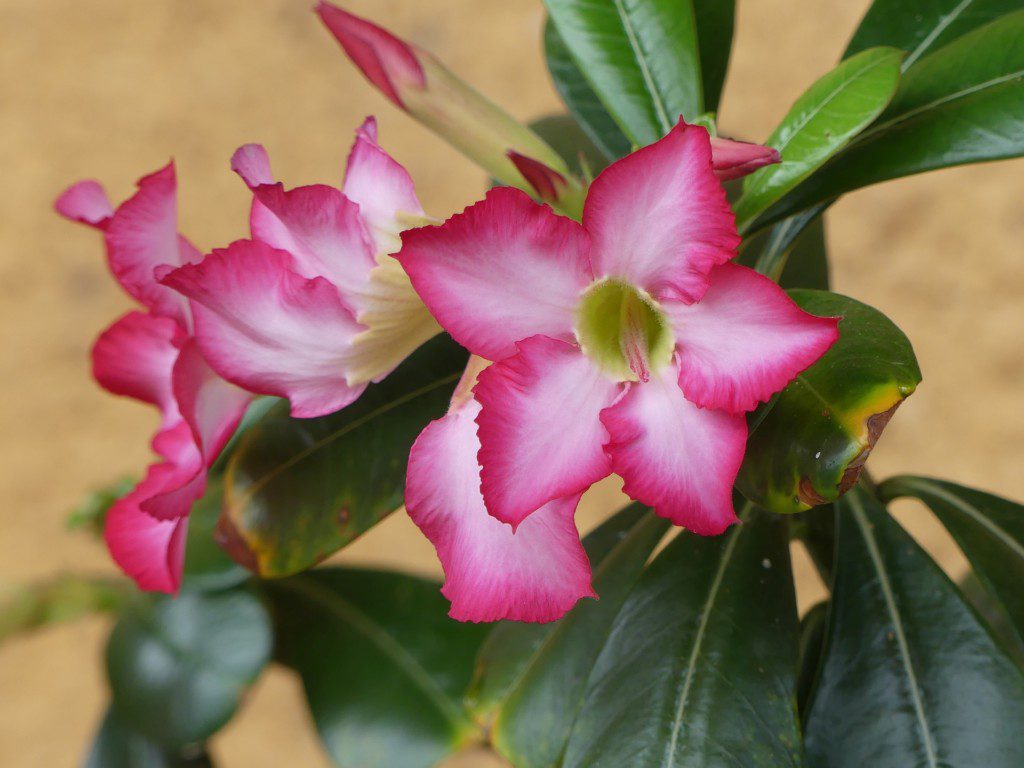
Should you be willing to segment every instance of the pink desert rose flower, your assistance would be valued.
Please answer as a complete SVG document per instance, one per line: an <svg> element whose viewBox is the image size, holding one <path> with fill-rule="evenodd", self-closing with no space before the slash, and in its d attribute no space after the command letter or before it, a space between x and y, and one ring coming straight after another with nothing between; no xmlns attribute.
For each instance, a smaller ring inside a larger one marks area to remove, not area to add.
<svg viewBox="0 0 1024 768"><path fill-rule="evenodd" d="M611 165L591 184L581 223L557 216L516 189L500 188L442 225L406 231L397 257L440 325L475 355L495 363L480 373L473 399L424 431L411 454L406 500L409 513L436 545L448 578L446 589L456 617L483 620L506 615L535 621L555 618L590 590L588 569L581 572L577 549L566 544L566 512L590 485L613 472L623 477L625 492L676 524L703 535L719 534L736 520L730 493L745 450L747 412L772 396L823 354L837 339L837 319L807 315L765 276L731 262L739 242L733 216L715 174L707 130L680 122L665 138ZM503 574L493 573L494 522L510 524L499 531L517 545L504 551ZM542 564L567 591L554 600L546 593ZM541 515L560 535L536 533L519 541L519 532L540 528L534 516ZM503 578L513 572L524 576L518 581Z"/></svg>
<svg viewBox="0 0 1024 768"><path fill-rule="evenodd" d="M252 396L219 377L207 365L191 335L192 320L186 300L156 281L157 271L197 260L200 252L178 233L175 168L170 165L138 181L138 191L115 211L97 181L84 181L72 186L54 204L60 215L96 228L104 234L109 265L120 285L149 311L130 311L99 336L92 351L94 377L108 391L150 404L160 411L162 421L151 445L162 461L153 464L135 489L112 506L106 520L105 537L114 560L142 589L174 593L180 588L188 515L192 505L205 491L208 470L235 429Z"/></svg>
<svg viewBox="0 0 1024 768"><path fill-rule="evenodd" d="M250 219L252 239L243 240L178 269L162 271L159 280L190 300L199 347L211 366L226 379L249 391L289 398L293 416L310 417L331 413L353 402L371 381L380 381L413 350L440 330L391 253L399 248L401 230L427 222L407 172L378 146L375 121L370 117L359 130L349 157L342 190L319 184L288 189L273 180L266 151L259 145L245 145L234 154L232 166L254 193Z"/></svg>

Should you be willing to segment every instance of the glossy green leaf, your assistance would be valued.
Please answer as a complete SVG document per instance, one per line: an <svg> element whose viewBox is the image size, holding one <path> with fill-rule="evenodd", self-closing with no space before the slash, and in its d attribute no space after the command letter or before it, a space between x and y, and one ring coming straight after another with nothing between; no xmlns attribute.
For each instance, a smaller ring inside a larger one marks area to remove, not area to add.
<svg viewBox="0 0 1024 768"><path fill-rule="evenodd" d="M878 494L886 500L906 496L920 499L932 510L960 546L981 582L997 597L1016 631L1019 645L1024 638L1024 505L987 493L948 482L923 477L899 476L889 479L878 487Z"/></svg>
<svg viewBox="0 0 1024 768"><path fill-rule="evenodd" d="M404 574L332 568L318 570L265 585L273 601L282 661L300 673L312 715L324 745L337 765L364 768L427 768L480 735L462 707L462 697L472 673L474 659L488 626L459 623L447 618L448 605L436 583Z"/></svg>
<svg viewBox="0 0 1024 768"><path fill-rule="evenodd" d="M824 601L813 606L800 621L800 656L797 689L797 698L798 710L803 720L808 702L818 675L820 664L823 657L824 643L827 625L828 603Z"/></svg>
<svg viewBox="0 0 1024 768"><path fill-rule="evenodd" d="M905 74L898 92L881 118L844 151L769 210L756 224L765 224L841 194L879 182L946 167L1024 155L1024 45L1024 10L1002 17L963 36L922 59Z"/></svg>
<svg viewBox="0 0 1024 768"><path fill-rule="evenodd" d="M692 0L696 26L701 67L704 109L709 112L717 112L727 72L732 45L735 20L736 4L735 0Z"/></svg>
<svg viewBox="0 0 1024 768"><path fill-rule="evenodd" d="M792 527L793 533L804 545L819 575L826 584L830 583L834 569L835 543L835 511L833 505L829 504L814 507L796 515Z"/></svg>
<svg viewBox="0 0 1024 768"><path fill-rule="evenodd" d="M96 612L117 612L133 592L129 583L121 579L65 574L39 583L13 589L0 602L0 643L16 634L41 628L52 624L71 620Z"/></svg>
<svg viewBox="0 0 1024 768"><path fill-rule="evenodd" d="M847 144L882 112L893 97L899 82L902 52L894 48L880 47L865 51L843 62L818 80L798 99L765 144L779 149L783 162L760 169L745 179L742 196L734 207L741 230L760 213L806 178Z"/></svg>
<svg viewBox="0 0 1024 768"><path fill-rule="evenodd" d="M223 544L237 561L263 576L283 576L307 569L362 534L402 504L407 459L411 445L426 424L444 414L467 359L466 352L443 334L424 345L381 383L371 385L355 403L334 414L314 419L291 419L280 405L244 436L226 469L224 508L218 528Z"/></svg>
<svg viewBox="0 0 1024 768"><path fill-rule="evenodd" d="M795 215L768 228L759 231L744 240L737 262L756 269L776 281L784 288L806 288L826 290L830 287L829 270L823 211L816 209L811 209Z"/></svg>
<svg viewBox="0 0 1024 768"><path fill-rule="evenodd" d="M833 768L904 768L908 766L1014 768L1024 765L1024 676L1004 654L944 573L871 496L858 488L838 503L838 551L825 655L807 719L805 743L809 765Z"/></svg>
<svg viewBox="0 0 1024 768"><path fill-rule="evenodd" d="M164 596L141 596L124 610L109 639L106 652L107 670L116 713L126 726L169 748L205 741L232 717L246 688L253 683L269 659L273 642L269 617L260 600L248 591L238 589L229 591L184 593L175 598Z"/></svg>
<svg viewBox="0 0 1024 768"><path fill-rule="evenodd" d="M908 53L902 67L907 70L926 54L943 46L968 32L1008 13L1021 9L1021 0L874 0L855 33L844 55L844 59L868 48L881 45L894 46Z"/></svg>
<svg viewBox="0 0 1024 768"><path fill-rule="evenodd" d="M604 2L589 0L544 0L549 15L573 60L599 98L631 141L642 146L652 143L667 133L681 115L691 121L703 112L699 55L693 10L690 0L608 0Z"/></svg>
<svg viewBox="0 0 1024 768"><path fill-rule="evenodd" d="M203 498L194 504L190 513L184 562L182 588L187 591L219 590L235 586L246 580L250 575L248 571L233 560L218 543L220 537L217 531L217 525L223 502L223 484L218 476L209 483Z"/></svg>
<svg viewBox="0 0 1024 768"><path fill-rule="evenodd" d="M557 624L556 628L532 657L505 694L503 705L491 732L492 741L499 752L518 768L542 768L557 764L564 750L575 719L583 703L588 674L605 644L614 621L654 548L665 534L669 524L636 504L627 513L635 521L594 572L594 586L601 599L581 603Z"/></svg>
<svg viewBox="0 0 1024 768"><path fill-rule="evenodd" d="M601 167L630 153L632 144L616 123L580 71L550 19L544 25L544 43L547 66L553 82L563 102L592 143L602 154ZM563 150L551 143L551 139L534 126L534 130L552 146L565 159L569 160Z"/></svg>
<svg viewBox="0 0 1024 768"><path fill-rule="evenodd" d="M495 624L478 654L473 682L466 696L467 706L479 722L490 727L495 715L514 687L521 687L522 679L529 668L535 665L538 652L544 644L546 654L552 654L550 637L554 632L565 633L561 625L575 623L579 620L574 618L570 621L540 624L506 621ZM634 553L636 558L642 557L638 549L649 537L651 526L644 506L634 503L617 513L588 534L582 541L596 579L595 588L600 591L603 586L602 572L613 571L628 580L630 574L622 570L631 564L622 562L626 553ZM602 610L615 611L607 606L613 601L599 591ZM584 602L567 616L571 617L582 610L589 613L594 609L584 609L590 603ZM560 639L553 644L562 646L566 640Z"/></svg>
<svg viewBox="0 0 1024 768"><path fill-rule="evenodd" d="M588 680L585 702L574 727L562 765L566 768L716 768L739 765L754 768L777 768L802 765L795 697L798 652L798 625L785 519L756 510L748 502L739 509L742 522L720 537L700 537L683 532L648 567L618 615Z"/></svg>
<svg viewBox="0 0 1024 768"><path fill-rule="evenodd" d="M774 512L793 513L835 500L856 482L865 461L895 410L914 390L922 378L913 350L905 335L880 312L852 299L832 293L800 289L789 293L800 306L815 316L841 316L839 341L815 364L798 376L785 390L751 416L747 452L736 484L746 497Z"/></svg>
<svg viewBox="0 0 1024 768"><path fill-rule="evenodd" d="M84 764L84 768L212 768L213 764L209 756L202 747L191 745L180 750L164 748L129 728L123 723L114 710L110 709L106 713Z"/></svg>

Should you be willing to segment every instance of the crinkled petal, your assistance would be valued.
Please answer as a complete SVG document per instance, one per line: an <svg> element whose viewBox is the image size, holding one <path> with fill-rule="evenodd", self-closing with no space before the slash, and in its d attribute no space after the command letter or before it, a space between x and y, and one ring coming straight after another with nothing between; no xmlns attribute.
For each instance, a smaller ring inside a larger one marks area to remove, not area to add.
<svg viewBox="0 0 1024 768"><path fill-rule="evenodd" d="M82 223L98 229L104 229L108 220L113 214L113 207L102 186L96 180L83 180L67 188L56 200L54 206L57 213L70 220Z"/></svg>
<svg viewBox="0 0 1024 768"><path fill-rule="evenodd" d="M838 338L838 319L817 317L804 312L771 280L749 268L731 263L717 267L712 273L709 289L698 303L664 302L663 306L673 326L681 359L680 385L688 398L699 406L739 413L751 410L785 387L796 375L814 363Z"/></svg>
<svg viewBox="0 0 1024 768"><path fill-rule="evenodd" d="M295 260L288 254L256 241L237 241L226 249L214 251L199 264L187 266L166 275L162 280L192 300L197 340L205 358L222 377L251 392L289 398L294 416L309 417L333 412L352 402L362 392L363 386L349 386L345 376L353 338L363 330L339 296L333 285L323 278L308 279L295 272Z"/></svg>
<svg viewBox="0 0 1024 768"><path fill-rule="evenodd" d="M107 515L104 534L111 556L118 565L142 590L175 593L180 589L188 521L185 517L173 520L158 520L141 510L140 503L163 488L167 481L166 473L174 470L172 465L158 464L151 467L145 479L131 492L112 506Z"/></svg>
<svg viewBox="0 0 1024 768"><path fill-rule="evenodd" d="M178 233L176 168L172 162L162 169L139 180L136 194L120 205L107 223L106 238L109 262L115 276L127 292L157 314L172 317L188 327L187 305L176 293L159 284L155 276L156 268L163 266L175 267L197 261L201 256L195 247Z"/></svg>
<svg viewBox="0 0 1024 768"><path fill-rule="evenodd" d="M253 191L257 200L273 217L255 213L250 219L254 237L275 248L286 250L295 258L297 272L308 278L323 277L332 283L343 296L365 287L371 270L376 265L372 243L360 216L359 207L336 189L325 185L311 185L288 190L278 183L255 187Z"/></svg>
<svg viewBox="0 0 1024 768"><path fill-rule="evenodd" d="M645 384L632 384L622 399L602 413L601 418L611 437L605 448L611 459L612 468L624 481L623 490L632 498L653 508L657 514L700 535L717 535L737 520L732 502L732 488L744 455L747 430L745 417L698 407L685 398L676 381L677 370L672 366Z"/></svg>
<svg viewBox="0 0 1024 768"><path fill-rule="evenodd" d="M473 353L492 361L514 354L516 342L537 334L572 341L575 312L582 292L592 282L586 233L575 221L554 215L549 208L537 204L521 191L504 187L490 190L484 200L449 218L444 224L403 232L403 249L396 255L428 308L445 330Z"/></svg>
<svg viewBox="0 0 1024 768"><path fill-rule="evenodd" d="M480 405L472 401L426 426L410 452L405 504L411 517L436 548L446 576L443 593L451 602L450 616L461 621L494 621L502 619L536 622L556 621L582 597L596 597L592 589L589 563L580 541L573 518L580 494L552 501L535 512L514 531L488 514L481 495L477 452L479 447L475 421Z"/></svg>
<svg viewBox="0 0 1024 768"><path fill-rule="evenodd" d="M168 519L188 515L194 502L203 496L206 489L208 468L213 464L239 424L252 397L251 393L228 382L216 374L205 361L195 340L191 338L183 347L174 367L173 376L174 393L183 418L188 427L191 444L181 441L176 445L179 449L173 460L182 471L179 485L170 485L162 492L141 503L143 510L160 519Z"/></svg>
<svg viewBox="0 0 1024 768"><path fill-rule="evenodd" d="M645 289L657 298L674 298L690 302L700 299L707 287L710 269L731 259L740 241L731 208L713 170L709 138L706 129L681 122L660 141L640 149L606 168L590 186L582 221L592 240L591 258L596 276L619 277Z"/></svg>
<svg viewBox="0 0 1024 768"><path fill-rule="evenodd" d="M401 246L399 234L404 228L402 221L414 220L423 216L424 212L415 193L413 182L407 171L377 144L376 121L370 116L357 132L356 139L348 159L343 189L344 196L356 203L373 239L376 251L388 254L396 252Z"/></svg>
<svg viewBox="0 0 1024 768"><path fill-rule="evenodd" d="M172 387L172 370L187 336L184 330L175 320L134 311L121 317L99 336L92 349L93 376L100 385L113 394L131 397L160 408L164 428L178 422L180 418Z"/></svg>
<svg viewBox="0 0 1024 768"><path fill-rule="evenodd" d="M240 176L247 185L251 188L267 184L273 184L275 180L272 173L269 157L265 148L259 144L251 143L239 147L234 153L231 159L231 169Z"/></svg>
<svg viewBox="0 0 1024 768"><path fill-rule="evenodd" d="M493 517L516 526L528 515L554 499L579 493L611 472L610 463L602 448L608 436L599 418L601 411L611 404L622 386L599 371L577 346L538 335L518 344L518 353L487 368L480 375L474 393L482 408L478 419L481 448L479 455L483 496Z"/></svg>

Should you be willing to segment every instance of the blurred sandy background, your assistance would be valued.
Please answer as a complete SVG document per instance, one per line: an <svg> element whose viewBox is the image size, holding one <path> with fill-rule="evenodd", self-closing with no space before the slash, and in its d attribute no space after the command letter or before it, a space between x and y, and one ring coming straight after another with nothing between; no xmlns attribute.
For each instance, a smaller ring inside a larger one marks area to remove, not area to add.
<svg viewBox="0 0 1024 768"><path fill-rule="evenodd" d="M183 231L203 249L245 235L248 194L227 167L232 150L248 140L267 144L278 175L289 184L339 181L354 127L368 114L378 114L383 143L412 173L428 211L442 217L478 198L482 174L368 88L311 14L309 0L0 0L0 164L7 189L0 211L0 467L0 588L66 570L111 571L102 548L83 534L64 531L65 514L87 491L143 468L155 416L141 406L104 395L89 379L87 352L94 336L130 304L105 272L98 237L51 214L51 200L67 183L89 175L102 181L117 201L131 193L135 178L177 158ZM894 420L870 466L879 477L901 470L936 474L1019 498L1024 497L1020 446L1024 440L1024 261L1021 161L935 173L856 193L831 211L830 230L836 288L886 311L912 337L926 382ZM0 765L31 768L77 765L105 704L99 656L108 625L94 618L12 641L0 650ZM539 53L540 0L349 0L348 7L378 19L442 57L452 68L524 120L552 111L557 104ZM864 0L759 0L741 3L737 44L722 112L725 131L763 140L806 84L831 67L868 2ZM234 723L214 743L215 756L226 767L326 766L291 677L275 671L265 678ZM343 559L435 570L433 552L406 519L396 516L348 551ZM954 572L960 568L943 535L910 505L900 513ZM603 502L592 498L581 524L589 528ZM460 765L491 765L484 757L469 757ZM802 582L804 603L816 587Z"/></svg>

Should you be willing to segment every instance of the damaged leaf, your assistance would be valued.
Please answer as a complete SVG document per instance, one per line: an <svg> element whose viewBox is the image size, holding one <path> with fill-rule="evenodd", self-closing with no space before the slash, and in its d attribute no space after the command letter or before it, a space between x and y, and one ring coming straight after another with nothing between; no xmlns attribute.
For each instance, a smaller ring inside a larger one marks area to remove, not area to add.
<svg viewBox="0 0 1024 768"><path fill-rule="evenodd" d="M873 448L892 416L922 379L913 350L906 336L880 312L852 299L825 291L795 290L789 294L805 310L818 316L841 316L839 341L813 366L798 376L783 392L751 415L747 453L736 484L747 498L777 513L793 513L835 500L855 484Z"/></svg>
<svg viewBox="0 0 1024 768"><path fill-rule="evenodd" d="M438 337L424 345L381 383L372 385L353 405L323 418L291 419L283 406L278 406L245 434L225 472L224 505L217 529L218 540L236 561L263 576L284 576L307 569L355 539L402 504L407 458L414 439L428 422L443 415L468 357L448 336Z"/></svg>

